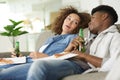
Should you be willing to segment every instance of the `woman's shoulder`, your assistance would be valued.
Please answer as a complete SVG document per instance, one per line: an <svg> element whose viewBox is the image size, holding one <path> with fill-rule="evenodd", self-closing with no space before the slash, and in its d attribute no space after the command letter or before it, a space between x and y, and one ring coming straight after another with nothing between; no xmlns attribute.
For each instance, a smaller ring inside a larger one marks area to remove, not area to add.
<svg viewBox="0 0 120 80"><path fill-rule="evenodd" d="M69 34L64 38L68 41L71 41L79 35L75 34Z"/></svg>
<svg viewBox="0 0 120 80"><path fill-rule="evenodd" d="M78 36L78 34L68 34L67 38L68 37L70 37L74 38Z"/></svg>

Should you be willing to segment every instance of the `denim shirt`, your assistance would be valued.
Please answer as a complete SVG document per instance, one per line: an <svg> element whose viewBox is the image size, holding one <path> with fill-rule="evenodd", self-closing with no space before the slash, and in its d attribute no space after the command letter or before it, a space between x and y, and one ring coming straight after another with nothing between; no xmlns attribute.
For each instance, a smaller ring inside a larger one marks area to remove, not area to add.
<svg viewBox="0 0 120 80"><path fill-rule="evenodd" d="M50 55L54 55L52 54L63 52L64 50L72 40L76 37L77 37L77 34L66 34L64 35L58 35L51 37L47 40L43 46L47 45L42 52L50 56Z"/></svg>

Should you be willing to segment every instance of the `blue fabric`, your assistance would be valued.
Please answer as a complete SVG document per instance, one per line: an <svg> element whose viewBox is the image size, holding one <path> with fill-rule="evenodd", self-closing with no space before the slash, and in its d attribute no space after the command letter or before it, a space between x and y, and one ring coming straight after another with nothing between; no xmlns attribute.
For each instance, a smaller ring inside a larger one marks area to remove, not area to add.
<svg viewBox="0 0 120 80"><path fill-rule="evenodd" d="M67 34L63 35L58 35L50 38L45 42L45 46L47 43L48 45L43 52L44 53L50 56L51 55L56 54L54 53L59 53L63 51L64 51L64 50L68 45L77 35L75 34Z"/></svg>
<svg viewBox="0 0 120 80"><path fill-rule="evenodd" d="M25 63L27 64L19 65L15 65L15 66L4 69L3 68L0 72L0 80L26 80L27 74L30 67L31 63Z"/></svg>
<svg viewBox="0 0 120 80"><path fill-rule="evenodd" d="M39 60L41 61L37 61L33 63L28 74L27 80L57 80L64 77L68 75L77 74L79 74L83 72L84 71L86 71L79 66L71 61L67 60Z"/></svg>
<svg viewBox="0 0 120 80"><path fill-rule="evenodd" d="M10 67L17 66L17 65L20 65L20 64L6 64L6 65L0 65L0 71L1 69L5 69ZM26 63L30 63L33 62L32 58L31 57L26 57ZM23 65L21 64L21 65Z"/></svg>
<svg viewBox="0 0 120 80"><path fill-rule="evenodd" d="M30 65L33 63L25 63L27 64L15 65L10 65L0 66L0 69L3 68L5 69L1 70L0 71L0 80L26 80L27 73L30 67ZM49 44L49 46L44 50L44 54L45 53L49 55L53 55L53 54L62 52L68 45L70 41L71 42L77 35L75 34L66 34L64 35L59 35L52 37L47 40L45 44ZM27 62L31 62L31 59L27 58Z"/></svg>

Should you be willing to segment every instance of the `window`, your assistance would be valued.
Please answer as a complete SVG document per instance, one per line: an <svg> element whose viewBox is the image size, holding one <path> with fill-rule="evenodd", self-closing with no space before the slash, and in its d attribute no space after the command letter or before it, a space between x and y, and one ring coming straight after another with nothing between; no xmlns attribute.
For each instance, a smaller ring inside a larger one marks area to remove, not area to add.
<svg viewBox="0 0 120 80"><path fill-rule="evenodd" d="M8 23L8 19L10 12L8 7L6 3L1 2L0 5L0 31L3 31L3 26L4 26Z"/></svg>
<svg viewBox="0 0 120 80"><path fill-rule="evenodd" d="M0 5L0 31L4 31L4 28L3 27L9 24L10 24L9 18L10 19L12 19L17 21L18 20L23 20L25 17L21 14L15 14L11 12L10 13L9 7L5 2L1 2Z"/></svg>
<svg viewBox="0 0 120 80"><path fill-rule="evenodd" d="M24 15L25 14L21 12L19 13L12 13L10 10L9 5L4 2L0 2L0 31L4 31L4 28L3 27L9 24L11 24L9 20L10 19L17 21L23 20L24 22L25 20L25 22L21 25L26 26L22 29L28 31L30 33L38 33L42 31L44 27L44 22L39 19L41 18L37 17L29 18L29 19ZM26 20L29 21L29 25L28 22L26 23Z"/></svg>

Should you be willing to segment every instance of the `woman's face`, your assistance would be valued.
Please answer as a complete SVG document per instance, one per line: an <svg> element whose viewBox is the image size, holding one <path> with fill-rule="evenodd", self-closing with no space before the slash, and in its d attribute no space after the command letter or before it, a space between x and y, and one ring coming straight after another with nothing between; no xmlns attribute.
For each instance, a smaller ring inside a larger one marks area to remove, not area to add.
<svg viewBox="0 0 120 80"><path fill-rule="evenodd" d="M65 19L63 23L62 30L62 34L66 34L73 33L73 32L78 26L80 22L80 18L77 14L73 13L72 13L68 15Z"/></svg>

